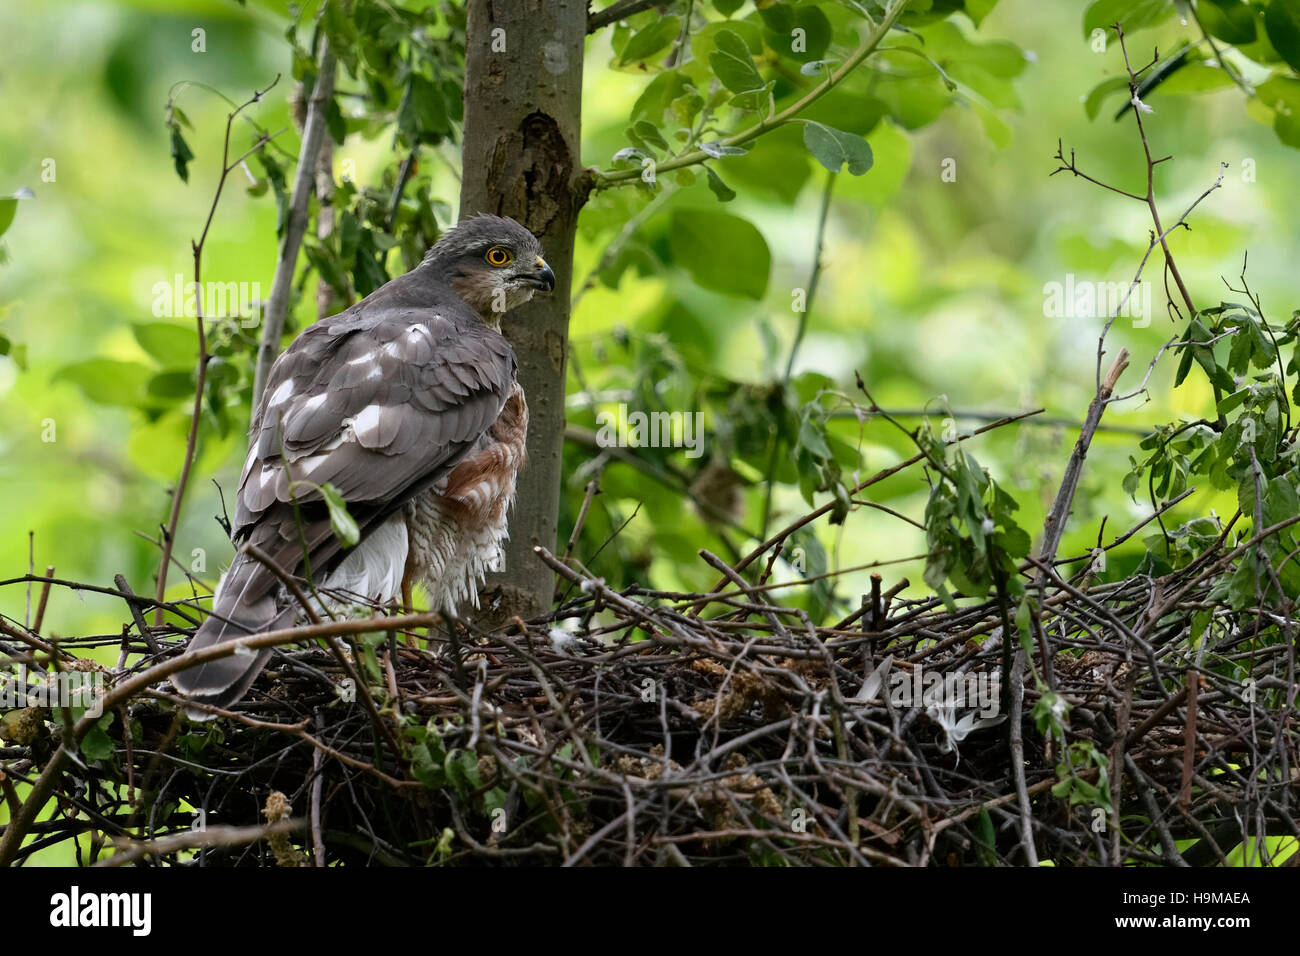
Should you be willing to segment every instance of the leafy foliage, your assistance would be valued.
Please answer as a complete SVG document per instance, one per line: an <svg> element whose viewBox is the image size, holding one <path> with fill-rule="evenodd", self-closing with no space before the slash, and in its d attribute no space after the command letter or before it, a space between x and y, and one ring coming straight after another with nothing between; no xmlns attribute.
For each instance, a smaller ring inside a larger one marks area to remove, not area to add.
<svg viewBox="0 0 1300 956"><path fill-rule="evenodd" d="M1300 149L1300 129L1295 108L1300 100L1300 0L1201 0L1188 6L1192 11L1192 32L1200 38L1184 39L1157 59L1138 94L1145 101L1153 93L1169 94L1208 91L1237 86L1252 108L1257 107L1267 116L1282 143ZM1157 28L1171 21L1181 5L1173 0L1094 0L1084 13L1084 34L1091 37L1104 37L1115 22L1122 21L1126 34ZM1102 100L1127 86L1113 77L1099 83L1087 97L1089 116L1095 116ZM1264 81L1248 79L1230 54L1236 54L1269 71Z"/></svg>

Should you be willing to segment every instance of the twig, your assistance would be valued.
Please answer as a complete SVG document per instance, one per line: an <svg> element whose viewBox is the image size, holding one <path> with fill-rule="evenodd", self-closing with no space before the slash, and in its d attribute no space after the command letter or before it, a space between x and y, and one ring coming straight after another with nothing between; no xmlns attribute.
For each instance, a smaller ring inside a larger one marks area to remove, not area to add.
<svg viewBox="0 0 1300 956"><path fill-rule="evenodd" d="M667 0L618 0L602 10L589 13L586 31L589 34L641 12L650 8L663 5Z"/></svg>
<svg viewBox="0 0 1300 956"><path fill-rule="evenodd" d="M242 846L273 836L290 833L302 828L305 821L294 819L289 819L263 825L242 827L215 825L196 830L187 829L156 840L144 841L115 841L119 849L114 855L95 864L98 868L122 866L149 856L163 856L187 850L218 846Z"/></svg>
<svg viewBox="0 0 1300 956"><path fill-rule="evenodd" d="M37 634L41 631L50 591L50 583L48 579L52 578L55 570L54 565L46 567L45 575L46 579L42 584L35 616L31 625L31 630Z"/></svg>
<svg viewBox="0 0 1300 956"><path fill-rule="evenodd" d="M1082 429L1067 466L1053 504L1044 523L1044 536L1038 555L1042 562L1049 565L1054 561L1073 501L1077 486L1090 445L1111 394L1120 376L1127 367L1129 355L1127 349L1121 349L1112 364L1091 403Z"/></svg>
<svg viewBox="0 0 1300 956"><path fill-rule="evenodd" d="M125 602L139 633L148 646L151 653L156 654L160 653L161 649L146 620L140 607L141 600L136 598L124 575L120 573L114 576L114 581L120 591L126 596Z"/></svg>
<svg viewBox="0 0 1300 956"><path fill-rule="evenodd" d="M270 294L263 312L263 325L255 369L252 402L254 409L258 406L272 365L278 356L297 258L307 226L308 203L315 189L316 159L326 132L326 109L333 96L335 73L335 56L327 37L322 33L319 46L317 78L310 99L284 232Z"/></svg>
<svg viewBox="0 0 1300 956"><path fill-rule="evenodd" d="M719 139L718 146L735 147L743 145L772 130L795 120L804 109L836 86L874 52L909 4L910 0L894 0L857 50L839 67L828 75L826 80L784 110L741 131ZM642 174L641 168L595 172L592 187L597 190L638 180ZM655 165L657 174L705 162L715 156L703 150L695 150L666 160Z"/></svg>

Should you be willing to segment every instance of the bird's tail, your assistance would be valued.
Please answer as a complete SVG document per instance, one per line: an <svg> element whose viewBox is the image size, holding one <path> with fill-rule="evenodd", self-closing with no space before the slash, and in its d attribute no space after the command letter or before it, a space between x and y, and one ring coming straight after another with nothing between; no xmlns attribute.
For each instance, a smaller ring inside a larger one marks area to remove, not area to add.
<svg viewBox="0 0 1300 956"><path fill-rule="evenodd" d="M223 576L214 597L212 615L203 622L188 645L188 651L198 650L239 639L256 633L293 625L294 606L280 607L277 600L277 591L264 567L241 552ZM224 708L242 698L265 665L271 652L264 650L239 652L180 671L173 675L172 683L181 694L196 701ZM212 719L213 713L193 708L188 711L191 718L201 720Z"/></svg>

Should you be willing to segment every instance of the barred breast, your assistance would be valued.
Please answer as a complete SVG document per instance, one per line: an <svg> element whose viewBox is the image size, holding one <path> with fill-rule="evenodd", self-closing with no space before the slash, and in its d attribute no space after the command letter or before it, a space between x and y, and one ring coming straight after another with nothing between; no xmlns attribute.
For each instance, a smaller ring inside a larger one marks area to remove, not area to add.
<svg viewBox="0 0 1300 956"><path fill-rule="evenodd" d="M465 602L478 607L478 589L487 573L504 568L504 543L508 536L508 512L515 498L517 473L524 462L528 412L522 388L516 381L502 412L465 458L439 483L412 499L405 508L409 547L405 569L409 579L424 582L433 609L453 615Z"/></svg>

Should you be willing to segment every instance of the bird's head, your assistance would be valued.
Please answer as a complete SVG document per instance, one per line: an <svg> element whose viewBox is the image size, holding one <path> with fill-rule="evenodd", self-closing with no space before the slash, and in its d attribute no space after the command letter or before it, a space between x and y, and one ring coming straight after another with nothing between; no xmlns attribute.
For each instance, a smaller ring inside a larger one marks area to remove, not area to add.
<svg viewBox="0 0 1300 956"><path fill-rule="evenodd" d="M512 219L484 214L463 221L445 233L426 255L424 266L435 269L460 297L492 325L498 325L504 313L531 299L537 291L552 292L555 285L555 275L542 256L541 244L530 231Z"/></svg>

